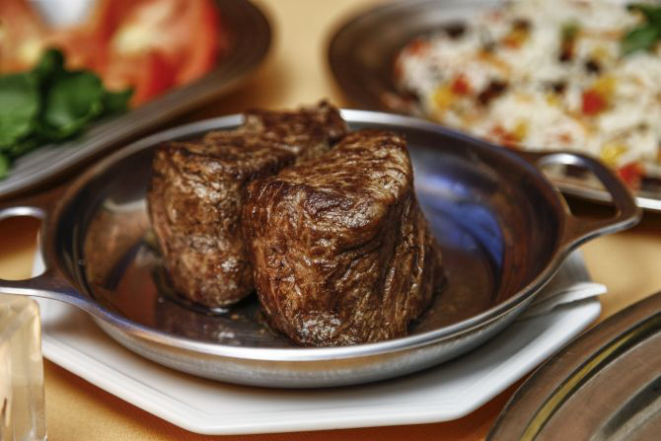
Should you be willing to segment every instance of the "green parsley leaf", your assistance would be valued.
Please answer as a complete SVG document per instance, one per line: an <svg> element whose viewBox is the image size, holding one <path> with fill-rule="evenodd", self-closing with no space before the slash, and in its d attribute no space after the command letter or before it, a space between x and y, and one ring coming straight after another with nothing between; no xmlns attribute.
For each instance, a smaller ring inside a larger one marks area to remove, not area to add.
<svg viewBox="0 0 661 441"><path fill-rule="evenodd" d="M624 55L628 55L638 51L648 51L652 49L654 45L661 35L661 28L656 27L649 25L635 28L628 32L623 38L621 42L621 50Z"/></svg>
<svg viewBox="0 0 661 441"><path fill-rule="evenodd" d="M44 99L44 105L43 120L46 125L54 129L61 139L69 137L79 132L91 121L103 113L103 99L105 95L105 91L99 78L90 71L78 71L76 72L66 72L56 76L52 81Z"/></svg>
<svg viewBox="0 0 661 441"><path fill-rule="evenodd" d="M112 92L105 89L99 77L91 71L70 71L66 69L64 57L61 51L50 49L44 53L35 67L30 72L0 76L0 157L0 179L6 176L13 160L22 155L43 145L68 139L81 133L92 122L107 115L119 113L127 110L132 90Z"/></svg>
<svg viewBox="0 0 661 441"><path fill-rule="evenodd" d="M0 150L10 146L22 138L28 136L34 127L34 122L38 114L40 105L38 89L38 85L34 76L29 73L22 73L0 77L0 119Z"/></svg>
<svg viewBox="0 0 661 441"><path fill-rule="evenodd" d="M565 41L568 40L573 40L577 37L580 30L580 25L573 21L563 23L561 30L561 39Z"/></svg>
<svg viewBox="0 0 661 441"><path fill-rule="evenodd" d="M661 6L656 6L649 4L628 4L627 9L632 12L638 12L643 16L644 22L630 29L624 36L621 41L621 51L624 56L640 51L651 51L661 37Z"/></svg>
<svg viewBox="0 0 661 441"><path fill-rule="evenodd" d="M0 179L6 177L11 165L9 160L5 155L1 154L0 155Z"/></svg>
<svg viewBox="0 0 661 441"><path fill-rule="evenodd" d="M48 79L52 76L64 72L64 56L62 52L56 49L49 49L44 52L36 66L34 67L32 72L37 76L40 82L48 82Z"/></svg>
<svg viewBox="0 0 661 441"><path fill-rule="evenodd" d="M632 12L640 12L645 18L649 22L657 23L661 23L661 6L655 6L650 4L636 3L627 5L627 9Z"/></svg>
<svg viewBox="0 0 661 441"><path fill-rule="evenodd" d="M103 100L104 110L105 114L109 115L113 115L119 113L125 112L128 108L130 99L133 94L133 89L130 88L123 91L115 92L106 91Z"/></svg>
<svg viewBox="0 0 661 441"><path fill-rule="evenodd" d="M33 135L27 138L21 140L13 144L7 148L3 152L5 156L11 159L19 157L38 147L42 144L45 143L47 138L42 138Z"/></svg>

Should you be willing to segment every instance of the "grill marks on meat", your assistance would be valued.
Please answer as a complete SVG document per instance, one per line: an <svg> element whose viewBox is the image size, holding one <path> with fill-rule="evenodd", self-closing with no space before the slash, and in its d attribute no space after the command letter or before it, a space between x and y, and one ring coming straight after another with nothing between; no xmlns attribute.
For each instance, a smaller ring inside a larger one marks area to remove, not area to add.
<svg viewBox="0 0 661 441"><path fill-rule="evenodd" d="M376 131L359 131L346 136L336 147L322 155L281 171L278 175L255 181L249 186L243 210L244 236L248 243L258 295L271 325L299 344L311 346L347 345L379 341L406 335L409 323L425 311L442 276L440 250L428 227L414 194L412 168L404 139L390 132Z"/></svg>
<svg viewBox="0 0 661 441"><path fill-rule="evenodd" d="M163 252L165 264L176 290L190 299L209 307L226 306L239 300L253 291L252 268L246 253L241 227L241 212L245 187L255 179L272 175L301 158L314 157L327 150L332 143L346 132L346 125L335 108L325 103L316 107L286 112L253 111L246 114L246 123L237 130L210 132L199 142L174 142L164 143L156 149L153 165L153 175L148 196L149 209L153 227Z"/></svg>

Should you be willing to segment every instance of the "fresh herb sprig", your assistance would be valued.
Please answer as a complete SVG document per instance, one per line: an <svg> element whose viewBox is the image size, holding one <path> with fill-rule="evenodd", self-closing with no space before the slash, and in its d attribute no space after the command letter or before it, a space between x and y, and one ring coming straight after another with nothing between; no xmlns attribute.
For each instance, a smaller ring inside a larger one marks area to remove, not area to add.
<svg viewBox="0 0 661 441"><path fill-rule="evenodd" d="M100 79L95 73L85 70L67 70L64 66L64 56L60 51L52 49L45 52L36 66L30 71L0 76L0 180L6 176L14 159L40 146L73 138L83 132L90 123L102 117L127 110L132 91L111 92L105 89Z"/></svg>
<svg viewBox="0 0 661 441"><path fill-rule="evenodd" d="M643 17L645 21L627 32L621 41L621 51L624 56L640 51L651 51L654 47L661 37L661 6L657 6L649 4L631 4L627 6L628 11L639 12Z"/></svg>

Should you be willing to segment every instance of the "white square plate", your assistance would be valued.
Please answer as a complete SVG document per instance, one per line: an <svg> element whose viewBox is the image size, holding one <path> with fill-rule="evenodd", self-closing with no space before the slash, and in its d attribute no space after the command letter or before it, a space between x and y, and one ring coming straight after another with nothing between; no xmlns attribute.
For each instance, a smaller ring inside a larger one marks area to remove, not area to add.
<svg viewBox="0 0 661 441"><path fill-rule="evenodd" d="M601 310L599 299L594 297L561 306L550 313L519 320L485 345L462 357L434 368L402 378L367 385L333 389L299 390L267 389L234 385L202 379L175 371L146 360L122 347L101 331L85 313L66 304L40 299L43 335L42 342L43 353L46 358L105 390L147 411L187 430L205 434L248 434L316 430L438 422L456 419L469 414L507 388L571 340L597 318ZM574 270L583 265L580 255L575 254L565 265L571 265ZM40 264L35 263L35 273L40 272Z"/></svg>

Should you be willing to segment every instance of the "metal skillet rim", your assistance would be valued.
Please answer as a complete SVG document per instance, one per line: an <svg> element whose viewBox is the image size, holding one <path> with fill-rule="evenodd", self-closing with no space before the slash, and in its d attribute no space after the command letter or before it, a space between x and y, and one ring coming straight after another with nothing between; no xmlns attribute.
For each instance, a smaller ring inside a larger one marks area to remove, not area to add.
<svg viewBox="0 0 661 441"><path fill-rule="evenodd" d="M80 291L76 279L59 265L55 265L56 270L79 294L75 297L83 297L85 302L92 303L103 318L98 317L128 334L132 334L153 343L202 354L242 359L269 361L289 361L298 362L358 358L380 354L395 353L455 338L487 324L511 312L524 302L530 299L548 282L558 269L564 259L578 243L561 244L544 270L516 294L477 315L445 327L423 333L380 342L348 346L313 348L267 348L235 346L201 342L183 337L177 337L134 322L107 309L88 294ZM77 177L56 204L48 221L46 236L52 235L59 227L57 220L69 201L94 177L116 162L163 140L212 129L222 125L239 125L243 115L236 114L187 124L162 131L137 141L105 158ZM368 122L405 125L422 130L437 132L456 138L479 144L511 159L548 186L554 187L538 169L514 153L418 118L372 111L341 109L342 116L349 122ZM54 247L55 241L44 240L44 250L47 264L61 261Z"/></svg>

